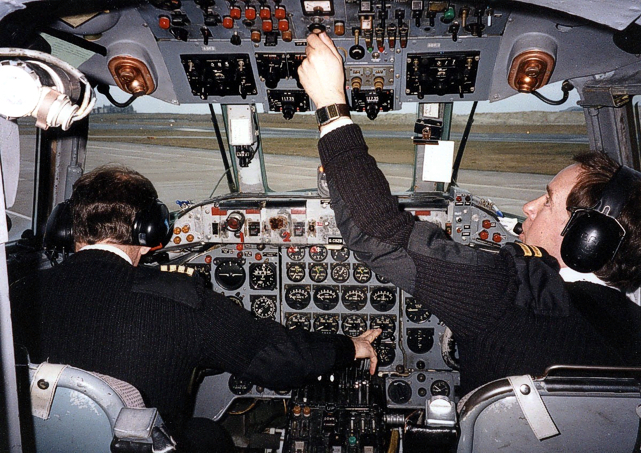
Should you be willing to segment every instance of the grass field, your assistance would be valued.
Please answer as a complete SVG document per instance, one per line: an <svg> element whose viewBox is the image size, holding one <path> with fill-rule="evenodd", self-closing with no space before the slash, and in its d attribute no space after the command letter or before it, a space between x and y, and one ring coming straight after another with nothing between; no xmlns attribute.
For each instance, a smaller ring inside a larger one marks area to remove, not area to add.
<svg viewBox="0 0 641 453"><path fill-rule="evenodd" d="M490 142L474 141L474 133L555 134L586 134L585 124L582 120L582 113L556 113L548 115L539 113L532 116L533 124L523 124L528 118L511 114L477 114L465 152L461 168L468 169L547 174L554 174L567 165L574 154L588 150L588 145L566 144L545 144L533 142ZM94 115L90 124L90 139L97 141L112 141L116 135L119 141L147 144L160 143L166 146L185 147L217 150L218 146L209 115L179 115L157 114L113 115ZM367 139L371 154L381 163L414 164L414 146L410 138L413 128L413 118L408 115L388 115L373 122L359 115L356 120L364 130L391 131L407 129L407 139L390 141L382 138ZM291 139L284 132L282 138L263 138L262 145L265 153L312 157L317 155L317 138ZM284 121L280 115L259 115L260 127L316 129L315 118L310 115L296 115L291 121ZM168 127L208 129L212 132L194 131L153 130L154 126ZM454 117L452 127L453 132L463 132L466 117ZM124 129L102 129L101 124L126 125L131 126Z"/></svg>

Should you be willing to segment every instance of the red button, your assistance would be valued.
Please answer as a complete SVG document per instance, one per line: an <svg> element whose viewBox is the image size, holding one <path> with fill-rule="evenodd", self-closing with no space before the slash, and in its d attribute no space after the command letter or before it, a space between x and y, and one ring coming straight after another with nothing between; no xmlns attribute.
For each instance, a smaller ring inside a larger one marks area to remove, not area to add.
<svg viewBox="0 0 641 453"><path fill-rule="evenodd" d="M234 19L229 16L224 16L222 23L223 27L228 29L232 29L234 25Z"/></svg>
<svg viewBox="0 0 641 453"><path fill-rule="evenodd" d="M271 17L271 9L268 7L261 7L259 15L260 15L260 18L264 20L272 18Z"/></svg>
<svg viewBox="0 0 641 453"><path fill-rule="evenodd" d="M502 237L500 233L494 233L493 236L493 241L497 243L500 243L502 241Z"/></svg>
<svg viewBox="0 0 641 453"><path fill-rule="evenodd" d="M159 26L160 28L165 30L169 29L171 25L171 21L169 17L167 16L160 16L159 19Z"/></svg>
<svg viewBox="0 0 641 453"><path fill-rule="evenodd" d="M485 229L489 229L491 227L491 223L490 220L486 219L482 221L482 227Z"/></svg>
<svg viewBox="0 0 641 453"><path fill-rule="evenodd" d="M246 19L251 20L255 20L256 18L256 11L254 7L252 6L247 6L245 10L245 15Z"/></svg>
<svg viewBox="0 0 641 453"><path fill-rule="evenodd" d="M484 230L479 233L479 238L482 240L487 240L489 236L489 233L486 231Z"/></svg>
<svg viewBox="0 0 641 453"><path fill-rule="evenodd" d="M240 20L241 18L241 10L239 7L235 6L230 8L230 15L232 18L233 19Z"/></svg>
<svg viewBox="0 0 641 453"><path fill-rule="evenodd" d="M278 28L281 32L289 30L289 23L287 19L280 19L278 23Z"/></svg>
<svg viewBox="0 0 641 453"><path fill-rule="evenodd" d="M261 41L261 34L260 30L252 30L251 33L250 37L251 41L257 43Z"/></svg>
<svg viewBox="0 0 641 453"><path fill-rule="evenodd" d="M262 28L263 32L267 33L272 31L273 27L273 24L271 20L264 20L262 24Z"/></svg>
<svg viewBox="0 0 641 453"><path fill-rule="evenodd" d="M286 17L286 11L284 7L282 6L278 6L275 8L274 15L277 19L285 19Z"/></svg>

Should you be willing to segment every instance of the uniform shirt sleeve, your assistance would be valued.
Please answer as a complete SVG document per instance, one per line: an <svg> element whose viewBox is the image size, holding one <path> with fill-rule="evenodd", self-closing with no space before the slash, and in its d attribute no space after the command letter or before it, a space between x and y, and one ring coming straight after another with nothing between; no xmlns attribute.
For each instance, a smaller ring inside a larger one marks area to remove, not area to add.
<svg viewBox="0 0 641 453"><path fill-rule="evenodd" d="M416 222L410 214L399 210L397 199L391 195L388 182L370 155L359 127L355 125L348 125L330 132L319 141L319 153L326 173L337 224L349 247L356 251L377 272L385 276L402 289L427 302L431 310L459 336L478 334L510 308L516 294L518 281L513 261L502 254L491 254L458 244L446 237L439 227L429 222Z"/></svg>

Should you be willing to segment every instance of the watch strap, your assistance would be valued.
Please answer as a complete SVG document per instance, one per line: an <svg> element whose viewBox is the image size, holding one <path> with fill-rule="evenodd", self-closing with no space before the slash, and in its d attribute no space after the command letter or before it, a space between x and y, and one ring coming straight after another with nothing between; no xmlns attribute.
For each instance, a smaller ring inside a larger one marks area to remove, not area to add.
<svg viewBox="0 0 641 453"><path fill-rule="evenodd" d="M316 116L319 128L332 122L342 117L350 117L350 110L349 105L345 104L332 104L327 106L320 108L316 110Z"/></svg>

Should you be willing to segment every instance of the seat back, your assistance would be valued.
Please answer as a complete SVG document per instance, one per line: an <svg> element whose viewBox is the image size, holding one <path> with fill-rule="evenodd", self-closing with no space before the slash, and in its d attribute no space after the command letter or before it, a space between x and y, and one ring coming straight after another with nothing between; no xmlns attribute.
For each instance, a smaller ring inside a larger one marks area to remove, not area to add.
<svg viewBox="0 0 641 453"><path fill-rule="evenodd" d="M627 452L638 451L641 410L641 368L556 367L547 369L545 377L535 379L525 376L534 385L526 384L523 380L507 378L488 383L472 392L459 409L460 437L457 453L486 452L500 451L504 453L571 452ZM533 409L525 402L518 393L534 398L538 394L542 403Z"/></svg>
<svg viewBox="0 0 641 453"><path fill-rule="evenodd" d="M52 453L56 452L73 453L107 453L111 451L110 446L114 440L114 433L126 433L125 442L137 442L141 440L140 431L132 431L129 427L136 425L136 429L143 428L143 443L148 442L151 451L151 430L162 422L155 409L144 409L144 404L139 392L129 384L110 377L88 372L71 366L43 363L39 365L29 364L30 390L33 428L36 451ZM149 439L145 439L147 432Z"/></svg>

